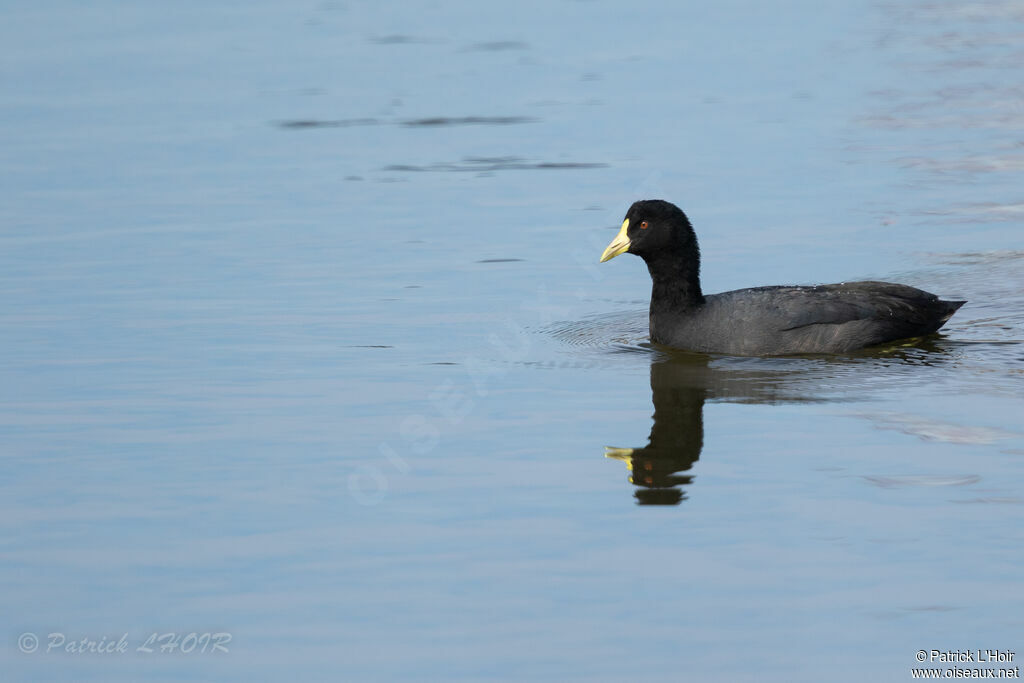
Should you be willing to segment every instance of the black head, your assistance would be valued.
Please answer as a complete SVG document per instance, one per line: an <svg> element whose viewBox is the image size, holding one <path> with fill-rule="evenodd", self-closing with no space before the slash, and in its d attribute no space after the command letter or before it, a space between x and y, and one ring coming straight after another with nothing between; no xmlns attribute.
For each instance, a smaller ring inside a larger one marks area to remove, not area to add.
<svg viewBox="0 0 1024 683"><path fill-rule="evenodd" d="M642 257L648 264L663 257L699 257L697 240L689 221L683 211L673 204L662 200L642 200L634 203L628 211L619 233L602 255L601 262L606 261L622 253L629 252Z"/></svg>

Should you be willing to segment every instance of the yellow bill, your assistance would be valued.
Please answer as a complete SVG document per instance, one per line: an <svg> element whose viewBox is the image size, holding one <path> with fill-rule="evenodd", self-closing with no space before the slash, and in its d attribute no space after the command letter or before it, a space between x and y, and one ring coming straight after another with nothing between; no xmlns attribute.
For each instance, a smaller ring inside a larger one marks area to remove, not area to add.
<svg viewBox="0 0 1024 683"><path fill-rule="evenodd" d="M635 449L629 448L623 448L611 447L605 446L605 458L616 459L624 462L629 470L633 470L632 461L632 455Z"/></svg>
<svg viewBox="0 0 1024 683"><path fill-rule="evenodd" d="M624 221L618 234L604 251L599 262L604 262L628 250L630 246L630 241L627 235L627 231L629 224L629 220L627 217Z"/></svg>

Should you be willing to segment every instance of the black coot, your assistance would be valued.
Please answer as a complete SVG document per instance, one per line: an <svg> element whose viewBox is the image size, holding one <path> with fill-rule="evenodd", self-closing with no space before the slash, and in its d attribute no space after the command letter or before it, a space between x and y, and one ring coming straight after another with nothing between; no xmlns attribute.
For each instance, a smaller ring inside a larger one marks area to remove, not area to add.
<svg viewBox="0 0 1024 683"><path fill-rule="evenodd" d="M843 353L896 340L921 336L936 332L965 301L945 301L928 292L900 284L869 281L810 286L773 286L738 290L704 296L699 281L700 256L696 236L685 214L676 206L660 199L635 202L629 209L619 233L601 256L602 263L624 252L636 254L645 260L653 282L650 309L650 341L697 352L752 356L829 353Z"/></svg>

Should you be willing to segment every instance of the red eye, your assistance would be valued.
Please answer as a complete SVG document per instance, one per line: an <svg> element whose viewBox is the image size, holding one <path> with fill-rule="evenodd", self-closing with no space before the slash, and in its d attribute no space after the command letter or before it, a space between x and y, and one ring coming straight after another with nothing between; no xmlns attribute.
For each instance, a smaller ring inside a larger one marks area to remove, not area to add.
<svg viewBox="0 0 1024 683"><path fill-rule="evenodd" d="M640 225L640 228L643 229L647 229L648 225L648 222L646 221L642 221Z"/></svg>

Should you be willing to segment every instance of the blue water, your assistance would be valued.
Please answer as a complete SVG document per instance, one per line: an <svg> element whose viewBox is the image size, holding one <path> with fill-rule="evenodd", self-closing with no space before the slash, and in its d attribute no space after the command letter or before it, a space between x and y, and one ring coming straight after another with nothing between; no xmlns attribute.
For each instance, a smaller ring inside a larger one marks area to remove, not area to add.
<svg viewBox="0 0 1024 683"><path fill-rule="evenodd" d="M593 1L499 5L454 1L437 3L43 4L6 7L0 32L0 448L0 666L9 680L907 680L918 650L1024 649L1020 567L1024 561L1024 198L1024 105L1020 99L1024 10L1015 2L635 4ZM667 353L646 343L647 270L632 256L596 264L632 200L665 197L686 209L702 242L704 290L873 278L903 282L968 302L936 339L839 358L748 359ZM125 652L68 652L67 642L125 637ZM224 633L223 650L196 645Z"/></svg>

